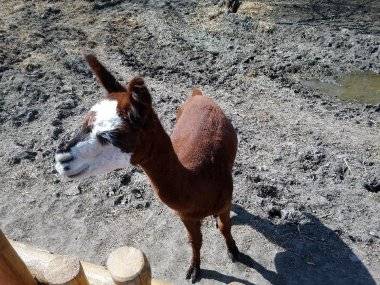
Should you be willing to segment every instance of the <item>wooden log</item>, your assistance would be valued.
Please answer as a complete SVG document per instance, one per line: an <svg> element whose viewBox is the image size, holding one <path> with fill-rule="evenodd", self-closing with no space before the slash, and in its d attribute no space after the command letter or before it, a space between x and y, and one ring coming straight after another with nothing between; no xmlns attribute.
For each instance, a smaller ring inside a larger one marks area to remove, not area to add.
<svg viewBox="0 0 380 285"><path fill-rule="evenodd" d="M47 284L48 280L48 276L46 276L49 269L49 264L54 264L53 261L56 257L57 259L61 255L53 254L45 250L38 249L30 245L10 240L9 241L12 246L27 266L32 275L38 282ZM90 285L118 285L113 280L110 272L103 266L97 265L87 262L80 261L84 272ZM170 283L154 279L152 279L149 285L170 285ZM0 284L3 284L0 279Z"/></svg>
<svg viewBox="0 0 380 285"><path fill-rule="evenodd" d="M109 256L107 260L107 267L114 281L118 285L151 285L151 271L149 263L146 257L142 251L138 249L131 247L122 247L113 251Z"/></svg>
<svg viewBox="0 0 380 285"><path fill-rule="evenodd" d="M34 279L31 273L29 272L27 267L18 255L9 242L2 231L0 229L0 284L15 285L36 285L37 283Z"/></svg>
<svg viewBox="0 0 380 285"><path fill-rule="evenodd" d="M68 256L52 254L47 251L34 248L26 244L13 241L10 241L17 252L24 261L32 274L40 283L45 283L55 285L65 284L66 285L89 285L88 281L81 264L78 258Z"/></svg>

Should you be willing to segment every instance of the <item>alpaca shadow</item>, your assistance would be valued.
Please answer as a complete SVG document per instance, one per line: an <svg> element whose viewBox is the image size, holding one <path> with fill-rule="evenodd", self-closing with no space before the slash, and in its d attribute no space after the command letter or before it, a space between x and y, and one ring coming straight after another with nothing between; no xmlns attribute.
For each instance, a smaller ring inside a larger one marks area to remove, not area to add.
<svg viewBox="0 0 380 285"><path fill-rule="evenodd" d="M233 225L249 225L255 230L264 235L268 240L284 249L284 251L276 254L274 261L277 273L267 270L249 257L242 253L242 263L256 270L266 279L272 284L317 285L333 284L336 285L375 285L376 283L364 265L348 246L339 237L337 233L322 224L319 219L310 214L307 214L308 222L302 225L289 224L277 225L268 220L252 214L247 211L239 205L234 205L233 211L238 215L232 218Z"/></svg>
<svg viewBox="0 0 380 285"><path fill-rule="evenodd" d="M274 285L279 285L283 284L277 273L272 271L268 270L264 267L255 261L249 256L243 253L240 253L239 261L238 262L257 271L259 273L267 280ZM223 283L228 284L232 282L237 282L246 285L256 285L249 281L239 278L223 274L213 270L202 269L202 279L210 279L218 281Z"/></svg>
<svg viewBox="0 0 380 285"><path fill-rule="evenodd" d="M231 276L220 273L214 270L202 269L201 270L201 278L204 279L208 279L218 281L222 283L227 284L234 282L237 282L246 285L255 285L255 284L246 280Z"/></svg>

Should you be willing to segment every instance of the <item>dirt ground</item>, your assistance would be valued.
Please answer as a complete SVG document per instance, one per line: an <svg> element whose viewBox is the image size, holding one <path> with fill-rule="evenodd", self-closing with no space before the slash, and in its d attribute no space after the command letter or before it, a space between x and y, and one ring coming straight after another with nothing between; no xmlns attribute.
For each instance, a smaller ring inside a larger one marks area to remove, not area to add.
<svg viewBox="0 0 380 285"><path fill-rule="evenodd" d="M153 95L155 108L168 132L173 128L176 110L189 94L192 86L199 86L223 108L238 132L239 144L234 174L233 234L244 257L242 263L233 263L228 259L225 245L211 218L203 222L202 279L198 284L227 284L234 281L244 284L380 284L380 194L377 187L380 177L380 105L346 102L312 87L308 82L315 80L330 82L350 72L380 72L380 5L378 1L301 0L297 1L244 1L236 14L227 13L218 1L117 0L35 1L3 0L0 9L0 227L11 238L63 254L74 254L85 260L103 264L112 249L125 244L141 248L149 257L154 277L180 284L189 284L184 278L191 254L184 228L177 217L155 197L143 172L135 168L116 171L107 175L79 181L63 181L54 170L54 152L60 140L74 131L86 111L101 98L103 91L92 76L81 55L82 50L92 50L124 83L137 74L143 75Z"/></svg>

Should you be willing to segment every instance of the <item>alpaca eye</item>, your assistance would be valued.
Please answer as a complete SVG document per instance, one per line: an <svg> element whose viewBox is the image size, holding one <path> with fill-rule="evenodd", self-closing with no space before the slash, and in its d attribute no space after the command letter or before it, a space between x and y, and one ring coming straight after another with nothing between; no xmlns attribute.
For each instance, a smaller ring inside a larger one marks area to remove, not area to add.
<svg viewBox="0 0 380 285"><path fill-rule="evenodd" d="M104 132L97 134L97 140L101 143L99 144L106 145L104 144L112 143L112 138L109 132Z"/></svg>

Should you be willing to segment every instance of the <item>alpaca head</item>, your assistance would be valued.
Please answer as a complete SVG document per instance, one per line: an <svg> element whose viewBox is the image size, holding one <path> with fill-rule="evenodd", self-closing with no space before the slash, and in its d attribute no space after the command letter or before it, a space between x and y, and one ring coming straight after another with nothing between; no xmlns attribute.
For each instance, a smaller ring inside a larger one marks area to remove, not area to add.
<svg viewBox="0 0 380 285"><path fill-rule="evenodd" d="M130 164L131 158L135 149L138 144L141 133L146 127L147 122L152 113L151 96L142 78L135 78L131 80L127 86L121 85L103 65L92 55L87 55L86 59L98 80L106 90L107 94L101 101L94 105L86 115L83 122L75 136L70 141L61 143L55 157L56 165L56 169L60 174L71 178L78 177L85 177L109 172L113 170L126 167Z"/></svg>

